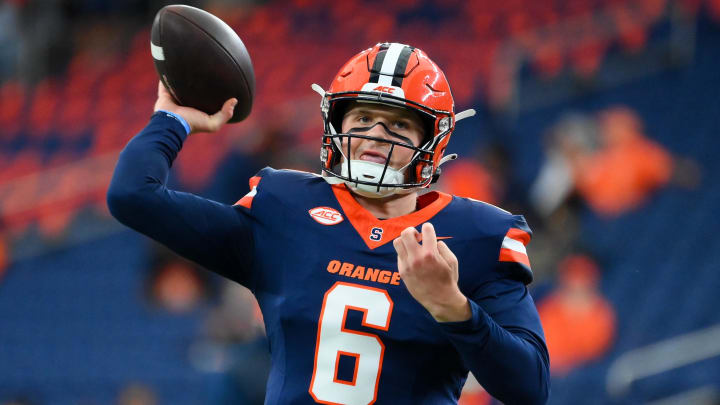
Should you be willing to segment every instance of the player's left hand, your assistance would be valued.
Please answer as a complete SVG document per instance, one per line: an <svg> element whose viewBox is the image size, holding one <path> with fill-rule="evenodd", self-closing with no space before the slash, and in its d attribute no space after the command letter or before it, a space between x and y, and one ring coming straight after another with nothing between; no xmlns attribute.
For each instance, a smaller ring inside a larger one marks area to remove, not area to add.
<svg viewBox="0 0 720 405"><path fill-rule="evenodd" d="M405 229L393 243L398 255L398 271L409 292L433 317L437 322L447 322L464 321L471 317L470 307L467 299L458 288L458 262L456 257L444 242L438 242L433 225L425 222L422 227L422 234L412 227Z"/></svg>

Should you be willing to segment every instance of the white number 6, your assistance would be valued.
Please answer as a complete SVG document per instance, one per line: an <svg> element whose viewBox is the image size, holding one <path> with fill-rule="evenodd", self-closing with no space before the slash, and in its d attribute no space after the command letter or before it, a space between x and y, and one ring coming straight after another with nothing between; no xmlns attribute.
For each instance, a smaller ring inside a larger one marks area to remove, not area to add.
<svg viewBox="0 0 720 405"><path fill-rule="evenodd" d="M393 304L386 290L343 282L338 282L325 293L319 321L313 373L309 391L314 400L320 403L350 405L366 405L374 403L376 399L384 352L384 346L378 335L345 329L345 320L349 309L363 312L362 326L388 331ZM355 371L352 381L339 380L336 375L340 355L355 357Z"/></svg>

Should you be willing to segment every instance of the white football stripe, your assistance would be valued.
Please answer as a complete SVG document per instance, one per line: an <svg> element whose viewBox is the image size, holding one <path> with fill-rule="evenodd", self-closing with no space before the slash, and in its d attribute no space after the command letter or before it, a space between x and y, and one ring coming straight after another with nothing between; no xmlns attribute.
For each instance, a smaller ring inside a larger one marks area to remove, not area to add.
<svg viewBox="0 0 720 405"><path fill-rule="evenodd" d="M510 238L506 236L504 239L502 244L502 248L504 248L509 249L522 254L527 255L526 250L524 244L520 241Z"/></svg>
<svg viewBox="0 0 720 405"><path fill-rule="evenodd" d="M385 57L382 64L379 77L378 84L386 86L391 86L395 68L398 62L399 57L402 51L405 46L404 44L392 43L386 52Z"/></svg>
<svg viewBox="0 0 720 405"><path fill-rule="evenodd" d="M164 60L165 60L163 48L154 44L151 41L151 53L154 59L163 61Z"/></svg>
<svg viewBox="0 0 720 405"><path fill-rule="evenodd" d="M257 190L256 187L257 186L253 187L251 191L246 194L245 197L253 197L257 194Z"/></svg>

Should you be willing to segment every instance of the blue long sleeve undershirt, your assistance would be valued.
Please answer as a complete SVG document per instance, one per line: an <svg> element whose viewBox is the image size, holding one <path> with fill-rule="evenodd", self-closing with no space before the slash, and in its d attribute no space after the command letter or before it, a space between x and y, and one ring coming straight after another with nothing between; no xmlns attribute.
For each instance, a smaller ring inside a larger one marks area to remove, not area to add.
<svg viewBox="0 0 720 405"><path fill-rule="evenodd" d="M164 244L181 255L211 270L251 288L251 278L247 271L251 266L252 236L248 218L241 208L216 202L188 193L169 190L166 186L169 170L187 135L187 130L181 121L166 112L156 112L148 126L132 139L120 155L107 196L110 211L121 223ZM549 395L549 358L541 334L513 324L514 315L505 315L505 308L495 308L488 313L487 308L492 308L499 294L505 295L503 302L514 301L513 311L529 311L536 316L536 311L525 286L519 281L496 282L488 291L480 290L470 298L472 317L469 321L437 324L453 343L466 366L488 392L506 404L545 404ZM239 263L244 263L245 271L237 272Z"/></svg>

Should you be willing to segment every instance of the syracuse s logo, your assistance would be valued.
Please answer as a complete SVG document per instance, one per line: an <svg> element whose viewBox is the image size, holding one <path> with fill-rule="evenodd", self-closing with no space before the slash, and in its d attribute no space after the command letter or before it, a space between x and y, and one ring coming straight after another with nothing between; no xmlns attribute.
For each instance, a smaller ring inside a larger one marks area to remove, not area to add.
<svg viewBox="0 0 720 405"><path fill-rule="evenodd" d="M317 222L323 225L334 225L339 223L343 221L343 217L341 213L335 209L328 207L317 207L308 211L310 216Z"/></svg>
<svg viewBox="0 0 720 405"><path fill-rule="evenodd" d="M371 233L368 238L376 242L381 240L382 239L383 229L379 227L375 227L371 229Z"/></svg>

